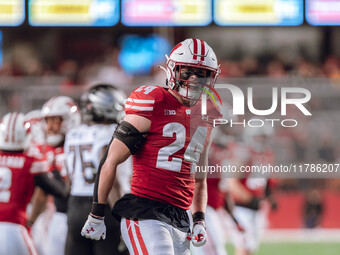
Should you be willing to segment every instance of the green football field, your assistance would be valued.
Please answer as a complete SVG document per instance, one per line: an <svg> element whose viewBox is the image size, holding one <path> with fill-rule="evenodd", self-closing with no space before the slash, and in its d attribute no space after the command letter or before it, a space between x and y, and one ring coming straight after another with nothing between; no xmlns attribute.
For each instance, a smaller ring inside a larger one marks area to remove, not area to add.
<svg viewBox="0 0 340 255"><path fill-rule="evenodd" d="M281 243L262 243L256 255L340 255L340 243L328 243L324 242L320 243L321 242L315 243L295 243L283 242ZM233 249L232 245L227 245L228 254L233 255Z"/></svg>

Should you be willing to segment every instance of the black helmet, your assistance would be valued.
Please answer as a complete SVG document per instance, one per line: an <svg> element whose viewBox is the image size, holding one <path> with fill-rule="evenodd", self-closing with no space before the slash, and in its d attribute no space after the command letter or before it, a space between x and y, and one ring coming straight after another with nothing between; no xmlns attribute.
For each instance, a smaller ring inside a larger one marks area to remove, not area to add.
<svg viewBox="0 0 340 255"><path fill-rule="evenodd" d="M100 83L93 86L81 96L81 105L82 115L83 121L87 123L92 122L118 123L121 119L124 113L124 105L126 97L124 92L118 89L111 85L103 83Z"/></svg>

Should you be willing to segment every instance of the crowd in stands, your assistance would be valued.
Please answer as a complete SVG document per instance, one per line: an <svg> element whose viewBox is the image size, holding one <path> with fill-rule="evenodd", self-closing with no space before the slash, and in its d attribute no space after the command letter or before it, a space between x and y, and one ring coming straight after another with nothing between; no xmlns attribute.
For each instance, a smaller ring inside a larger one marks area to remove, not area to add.
<svg viewBox="0 0 340 255"><path fill-rule="evenodd" d="M121 82L123 86L136 83L132 80L141 78L129 75L121 68L118 62L119 48L110 47L105 50L103 55L97 57L79 61L76 59L62 59L54 61L44 61L35 48L25 45L21 45L12 50L10 54L6 54L0 69L0 76L61 76L65 77L62 84L66 86L83 85L100 76L109 79L113 77ZM255 76L262 76L275 78L292 76L305 77L317 77L340 78L340 56L331 55L327 56L318 62L308 60L298 55L293 63L286 63L279 56L240 56L237 60L225 59L220 59L221 69L221 73L220 77L233 78ZM158 69L154 68L152 72L146 75L153 75Z"/></svg>

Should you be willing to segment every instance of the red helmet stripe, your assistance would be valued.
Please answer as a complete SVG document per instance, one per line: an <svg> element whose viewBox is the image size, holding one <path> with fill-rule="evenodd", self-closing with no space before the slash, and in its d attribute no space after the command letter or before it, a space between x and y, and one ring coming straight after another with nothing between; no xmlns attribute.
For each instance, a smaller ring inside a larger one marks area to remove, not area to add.
<svg viewBox="0 0 340 255"><path fill-rule="evenodd" d="M204 61L205 51L205 42L201 40L200 39L201 43L201 61Z"/></svg>
<svg viewBox="0 0 340 255"><path fill-rule="evenodd" d="M8 122L6 123L7 127L5 141L6 142L10 141L9 140L10 125L12 120L13 114L10 114Z"/></svg>
<svg viewBox="0 0 340 255"><path fill-rule="evenodd" d="M171 52L170 55L170 57L172 53L183 44L181 43L180 43L176 45Z"/></svg>
<svg viewBox="0 0 340 255"><path fill-rule="evenodd" d="M12 142L15 142L15 125L18 115L18 113L14 113L15 115L12 126Z"/></svg>
<svg viewBox="0 0 340 255"><path fill-rule="evenodd" d="M194 53L193 58L195 60L197 60L198 46L197 39L193 39L193 55Z"/></svg>

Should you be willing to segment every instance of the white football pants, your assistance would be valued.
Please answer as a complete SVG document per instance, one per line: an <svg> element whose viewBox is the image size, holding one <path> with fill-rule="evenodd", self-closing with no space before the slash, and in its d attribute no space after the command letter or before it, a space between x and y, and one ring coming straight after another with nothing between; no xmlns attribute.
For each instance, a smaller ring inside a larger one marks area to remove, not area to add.
<svg viewBox="0 0 340 255"><path fill-rule="evenodd" d="M234 244L235 248L241 248L246 249L254 253L258 248L260 240L265 228L266 224L266 213L262 210L255 211L244 207L236 206L235 207L233 212L235 217L239 223L245 230L244 234L237 230L237 229L234 223L231 239Z"/></svg>
<svg viewBox="0 0 340 255"><path fill-rule="evenodd" d="M65 253L65 248L67 233L68 228L67 221L67 214L65 213L55 212L49 226L48 231L48 238L46 250L46 254L49 255L64 255Z"/></svg>
<svg viewBox="0 0 340 255"><path fill-rule="evenodd" d="M190 255L190 241L187 239L188 233L183 232L170 225L158 220L145 219L135 220L123 218L121 220L121 231L123 239L131 255L160 255L158 254L167 255Z"/></svg>
<svg viewBox="0 0 340 255"><path fill-rule="evenodd" d="M5 222L0 222L0 255L37 255L37 253L32 240L28 233L26 228L24 226L17 224Z"/></svg>

